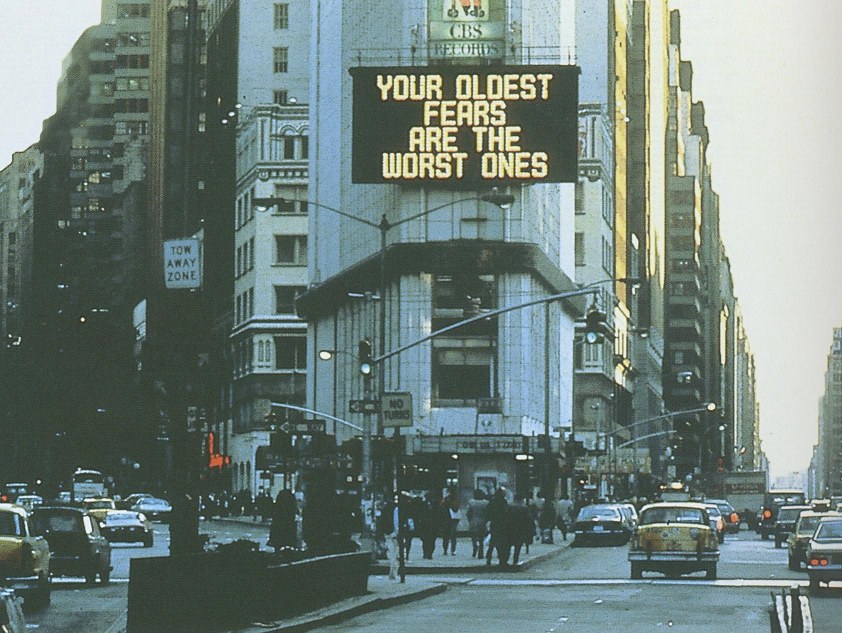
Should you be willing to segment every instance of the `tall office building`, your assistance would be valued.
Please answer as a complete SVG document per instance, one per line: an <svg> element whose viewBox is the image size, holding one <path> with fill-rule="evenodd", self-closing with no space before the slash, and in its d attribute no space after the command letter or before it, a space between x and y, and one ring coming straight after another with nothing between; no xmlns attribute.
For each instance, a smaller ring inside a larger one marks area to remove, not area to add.
<svg viewBox="0 0 842 633"><path fill-rule="evenodd" d="M309 258L312 288L298 301L298 309L308 320L308 405L379 435L377 416L349 412L349 400L370 399L357 357L368 339L376 357L463 319L573 288L574 187L571 181L521 185L516 179L455 178L461 158L442 155L432 181L415 182L415 155L386 153L355 163L351 154L385 138L403 148L406 139L387 129L388 117L363 128L354 122L390 97L375 98L367 105L353 100L373 95L378 72L409 85L427 72L441 78L443 87L462 80L474 99L487 100L485 72L496 73L499 65L539 65L534 72L562 74L558 67L574 63L574 2L531 4L483 0L466 9L441 0L385 5L367 0L350 3L314 0L311 64L311 150ZM411 394L411 411L401 410L410 425L402 430L402 449L410 453L402 486L434 490L452 486L464 500L475 488L507 487L524 494L532 490L544 463L551 478L557 477L558 435L571 426L573 321L584 312L584 300L513 310L406 349L376 366L372 388L381 394ZM377 459L372 470L376 489L392 488L391 448L382 470ZM497 181L510 185L515 204L498 207L486 194ZM357 433L348 424L337 424L336 433L340 444ZM575 112L558 125L573 126L571 143L564 146L572 155L575 144ZM394 185L383 175L400 166L403 182ZM438 102L434 77L431 91L413 98ZM318 350L336 350L330 361L318 360ZM549 430L552 442L539 447L538 438ZM382 414L387 436L394 420ZM384 400L408 405L408 399L397 397ZM496 153L484 167L493 172ZM380 249L380 226L386 244Z"/></svg>
<svg viewBox="0 0 842 633"><path fill-rule="evenodd" d="M833 328L833 341L827 359L827 366L825 374L825 389L819 403L819 437L818 448L820 469L817 474L819 491L822 496L842 495L842 328Z"/></svg>

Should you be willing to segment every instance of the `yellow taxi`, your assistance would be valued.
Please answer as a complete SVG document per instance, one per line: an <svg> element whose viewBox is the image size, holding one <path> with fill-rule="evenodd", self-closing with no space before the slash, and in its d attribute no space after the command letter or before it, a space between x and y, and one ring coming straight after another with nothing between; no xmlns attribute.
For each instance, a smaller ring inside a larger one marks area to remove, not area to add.
<svg viewBox="0 0 842 633"><path fill-rule="evenodd" d="M45 608L50 604L51 585L49 579L50 571L50 551L46 540L40 536L36 536L31 528L27 511L19 506L0 502L0 584L6 585L24 598L24 606L29 610Z"/></svg>
<svg viewBox="0 0 842 633"><path fill-rule="evenodd" d="M631 566L631 579L640 579L644 571L660 572L670 578L697 571L704 571L707 579L716 579L720 553L717 533L711 526L707 508L704 504L687 502L663 503L648 504L641 510L638 523L629 545L628 559Z"/></svg>
<svg viewBox="0 0 842 633"><path fill-rule="evenodd" d="M116 509L116 505L113 499L101 497L94 498L85 498L82 503L84 508L86 509L91 516L95 518L97 522L101 523L108 512Z"/></svg>

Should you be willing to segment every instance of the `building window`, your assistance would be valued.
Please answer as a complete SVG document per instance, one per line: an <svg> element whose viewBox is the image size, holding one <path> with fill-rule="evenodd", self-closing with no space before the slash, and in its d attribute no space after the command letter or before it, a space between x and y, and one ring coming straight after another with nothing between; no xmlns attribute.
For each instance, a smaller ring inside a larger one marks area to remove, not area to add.
<svg viewBox="0 0 842 633"><path fill-rule="evenodd" d="M291 160L295 158L295 137L289 136L284 137L283 148L283 158L286 160Z"/></svg>
<svg viewBox="0 0 842 633"><path fill-rule="evenodd" d="M275 235L276 249L275 264L298 265L305 265L307 262L307 235Z"/></svg>
<svg viewBox="0 0 842 633"><path fill-rule="evenodd" d="M273 49L273 73L288 73L288 48L284 47L277 47Z"/></svg>
<svg viewBox="0 0 842 633"><path fill-rule="evenodd" d="M287 29L289 25L289 5L285 3L276 3L274 6L274 30Z"/></svg>
<svg viewBox="0 0 842 633"><path fill-rule="evenodd" d="M306 336L280 336L275 338L276 357L275 368L281 370L288 370L301 371L306 370Z"/></svg>
<svg viewBox="0 0 842 633"><path fill-rule="evenodd" d="M275 286L275 314L295 314L295 299L307 289L302 286Z"/></svg>
<svg viewBox="0 0 842 633"><path fill-rule="evenodd" d="M301 137L301 159L306 160L309 156L309 137L305 135Z"/></svg>
<svg viewBox="0 0 842 633"><path fill-rule="evenodd" d="M575 184L575 214L585 214L584 193L584 185L583 181L578 180Z"/></svg>
<svg viewBox="0 0 842 633"><path fill-rule="evenodd" d="M585 266L585 236L583 232L577 232L575 235L575 244L574 248L575 264L577 266Z"/></svg>
<svg viewBox="0 0 842 633"><path fill-rule="evenodd" d="M437 401L454 401L461 405L465 400L473 400L492 397L492 348L450 349L436 349L433 360L433 388Z"/></svg>
<svg viewBox="0 0 842 633"><path fill-rule="evenodd" d="M275 212L285 214L307 214L307 201L308 191L307 187L284 186L276 185L274 197L279 198L285 199L276 205Z"/></svg>
<svg viewBox="0 0 842 633"><path fill-rule="evenodd" d="M273 102L278 105L287 105L288 101L288 90L273 90Z"/></svg>

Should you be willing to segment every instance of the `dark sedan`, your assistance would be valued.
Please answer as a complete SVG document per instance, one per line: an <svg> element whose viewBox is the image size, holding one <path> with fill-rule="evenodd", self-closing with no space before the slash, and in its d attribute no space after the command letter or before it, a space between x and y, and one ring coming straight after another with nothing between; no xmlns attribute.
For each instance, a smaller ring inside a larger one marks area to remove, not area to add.
<svg viewBox="0 0 842 633"><path fill-rule="evenodd" d="M583 507L579 512L573 527L574 537L573 545L581 545L587 543L613 543L624 544L628 542L632 533L632 529L625 519L619 506L615 504L596 504Z"/></svg>
<svg viewBox="0 0 842 633"><path fill-rule="evenodd" d="M149 520L141 513L122 510L111 510L105 516L100 525L101 532L109 542L124 542L129 543L140 542L146 547L152 547L154 538L153 529Z"/></svg>
<svg viewBox="0 0 842 633"><path fill-rule="evenodd" d="M50 550L50 570L53 575L84 576L88 584L93 584L98 576L102 584L106 584L110 581L111 563L111 545L100 533L98 522L84 510L78 508L54 506L41 506L32 513L32 522L35 532L46 539Z"/></svg>

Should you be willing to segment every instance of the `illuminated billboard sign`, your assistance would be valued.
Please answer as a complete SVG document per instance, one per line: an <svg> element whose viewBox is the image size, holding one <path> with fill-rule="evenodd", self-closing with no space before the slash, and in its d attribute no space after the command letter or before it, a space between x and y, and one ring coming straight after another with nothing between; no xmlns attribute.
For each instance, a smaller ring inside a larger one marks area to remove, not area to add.
<svg viewBox="0 0 842 633"><path fill-rule="evenodd" d="M394 67L357 67L350 70L353 80L352 181L356 183L408 183L468 187L508 183L575 182L577 175L578 109L578 67L554 65L518 65L514 66L449 66L416 68Z"/></svg>

